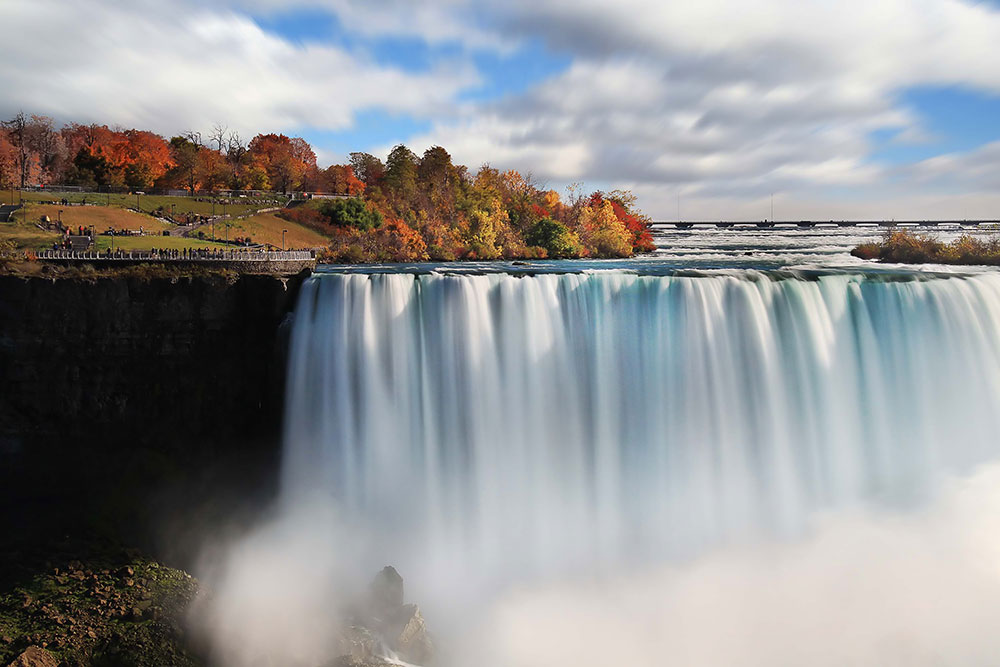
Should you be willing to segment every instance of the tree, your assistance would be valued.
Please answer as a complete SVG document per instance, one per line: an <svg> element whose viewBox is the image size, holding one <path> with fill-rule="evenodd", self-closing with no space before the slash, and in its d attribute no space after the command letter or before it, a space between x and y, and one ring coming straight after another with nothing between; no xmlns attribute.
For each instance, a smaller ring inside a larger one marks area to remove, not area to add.
<svg viewBox="0 0 1000 667"><path fill-rule="evenodd" d="M384 181L394 199L401 204L412 202L417 190L417 169L419 161L416 155L404 145L400 144L392 149L386 161L386 170Z"/></svg>
<svg viewBox="0 0 1000 667"><path fill-rule="evenodd" d="M360 230L370 230L381 226L384 219L382 214L369 208L359 198L326 200L319 207L320 212L328 218L333 225L340 227L348 227Z"/></svg>
<svg viewBox="0 0 1000 667"><path fill-rule="evenodd" d="M599 204L595 201L592 205L585 206L582 210L578 224L579 232L582 241L592 255L600 257L628 257L632 255L632 248L631 235L622 222L615 214L611 202L601 200Z"/></svg>
<svg viewBox="0 0 1000 667"><path fill-rule="evenodd" d="M318 183L320 191L337 194L344 194L354 196L361 195L365 190L365 184L356 177L351 166L345 165L332 165L325 170L318 172Z"/></svg>
<svg viewBox="0 0 1000 667"><path fill-rule="evenodd" d="M525 236L525 240L528 245L545 248L548 258L571 258L580 256L582 249L578 236L562 223L548 218L543 218L534 224Z"/></svg>
<svg viewBox="0 0 1000 667"><path fill-rule="evenodd" d="M374 187L380 184L385 175L386 168L380 159L368 153L360 152L352 152L350 155L350 164L356 177L362 181L369 188Z"/></svg>
<svg viewBox="0 0 1000 667"><path fill-rule="evenodd" d="M229 165L230 172L229 179L230 186L234 189L242 189L244 184L243 179L243 169L248 159L248 151L247 147L241 139L237 131L233 131L228 135L226 150L226 159Z"/></svg>
<svg viewBox="0 0 1000 667"><path fill-rule="evenodd" d="M0 123L9 132L10 143L15 147L15 162L19 187L23 189L27 185L29 170L29 159L27 126L28 122L23 112L18 112L14 118Z"/></svg>
<svg viewBox="0 0 1000 667"><path fill-rule="evenodd" d="M170 146L162 137L151 132L132 129L125 131L127 163L125 169L125 184L133 189L146 189L163 176L173 164Z"/></svg>
<svg viewBox="0 0 1000 667"><path fill-rule="evenodd" d="M193 195L199 183L198 178L198 171L199 161L198 154L200 146L193 141L187 136L175 136L170 141L170 147L172 159L174 166L168 178L170 182L180 184Z"/></svg>
<svg viewBox="0 0 1000 667"><path fill-rule="evenodd" d="M259 134L252 139L248 147L251 163L263 169L271 186L286 193L301 186L303 179L310 167L316 167L316 157L309 144L300 138L290 138L282 134Z"/></svg>

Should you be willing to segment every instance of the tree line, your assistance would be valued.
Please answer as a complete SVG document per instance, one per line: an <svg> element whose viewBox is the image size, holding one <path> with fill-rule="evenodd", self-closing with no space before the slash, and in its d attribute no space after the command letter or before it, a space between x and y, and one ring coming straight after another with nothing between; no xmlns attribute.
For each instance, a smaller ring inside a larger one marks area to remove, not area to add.
<svg viewBox="0 0 1000 667"><path fill-rule="evenodd" d="M570 186L566 199L514 170L501 171L487 164L474 172L454 162L446 149L436 145L419 156L402 144L393 148L384 161L370 153L352 152L348 164L319 168L313 149L304 139L277 134L259 134L244 143L238 133L217 125L206 138L194 131L166 139L150 131L71 123L57 129L50 117L18 115L0 127L0 188L56 184L143 190L151 187L203 191L226 189L301 191L350 195L342 199L319 199L281 214L286 218L318 229L333 237L327 259L349 262L540 258L621 257L654 250L647 219L636 207L635 197L628 191L584 193L579 186Z"/></svg>

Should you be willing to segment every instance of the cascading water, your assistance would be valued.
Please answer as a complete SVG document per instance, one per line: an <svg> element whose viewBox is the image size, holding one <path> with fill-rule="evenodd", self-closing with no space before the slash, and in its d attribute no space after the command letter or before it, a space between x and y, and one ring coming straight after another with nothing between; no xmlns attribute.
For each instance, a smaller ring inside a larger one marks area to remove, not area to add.
<svg viewBox="0 0 1000 667"><path fill-rule="evenodd" d="M502 579L513 573L537 573L640 559L690 556L710 546L748 537L798 534L815 511L872 502L895 506L913 502L944 472L962 471L999 453L1000 392L1000 275L903 280L837 274L806 280L748 272L690 277L640 276L620 271L585 274L506 275L325 274L305 282L296 314L289 371L282 500L291 506L319 492L381 536L386 562L432 568L429 573Z"/></svg>

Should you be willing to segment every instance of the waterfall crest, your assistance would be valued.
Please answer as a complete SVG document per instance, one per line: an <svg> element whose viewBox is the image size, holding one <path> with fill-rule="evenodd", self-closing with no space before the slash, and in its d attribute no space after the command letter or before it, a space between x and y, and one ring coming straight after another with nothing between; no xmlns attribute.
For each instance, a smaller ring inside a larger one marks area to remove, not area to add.
<svg viewBox="0 0 1000 667"><path fill-rule="evenodd" d="M917 501L941 473L960 471L995 456L1000 447L1000 276L896 280L840 275L807 280L748 273L689 277L637 276L623 271L517 277L506 275L325 274L305 282L297 310L290 354L282 496L292 505L307 495L324 494L355 519L379 528L392 563L408 559L454 575L475 571L497 576L648 558L681 557L743 537L797 534L817 511L873 503L893 506Z"/></svg>

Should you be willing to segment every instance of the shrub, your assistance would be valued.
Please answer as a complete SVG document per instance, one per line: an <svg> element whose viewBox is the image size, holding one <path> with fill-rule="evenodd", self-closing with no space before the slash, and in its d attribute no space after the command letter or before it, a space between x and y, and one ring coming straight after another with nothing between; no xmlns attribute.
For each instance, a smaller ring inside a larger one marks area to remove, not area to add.
<svg viewBox="0 0 1000 667"><path fill-rule="evenodd" d="M860 244L851 251L852 255L861 259L895 263L929 263L971 265L975 264L996 265L1000 264L1000 238L994 236L985 239L965 234L947 245L928 235L914 233L908 230L889 230L881 241Z"/></svg>

